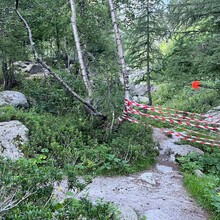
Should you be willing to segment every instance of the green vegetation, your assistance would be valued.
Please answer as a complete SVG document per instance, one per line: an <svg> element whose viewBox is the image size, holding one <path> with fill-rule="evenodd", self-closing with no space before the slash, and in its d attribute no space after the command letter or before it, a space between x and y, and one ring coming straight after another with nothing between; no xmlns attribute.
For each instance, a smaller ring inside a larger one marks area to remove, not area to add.
<svg viewBox="0 0 220 220"><path fill-rule="evenodd" d="M15 72L13 62L33 60L33 55L29 44L27 32L15 12L14 0L1 0L0 5L0 88L17 90L24 93L29 100L30 109L16 109L12 107L0 107L0 121L18 120L28 127L30 140L28 144L21 147L26 159L11 161L0 157L0 204L6 204L6 211L0 211L0 215L7 219L117 219L118 214L112 204L100 202L92 205L86 198L79 200L67 199L60 204L51 197L53 183L67 177L70 191L74 187L81 191L95 175L116 175L132 173L145 169L153 165L157 154L153 140L151 128L126 122L118 124L117 117L123 112L123 87L119 79L120 66L115 51L114 35L107 1L75 1L76 20L85 67L93 88L92 97L88 97L82 77L79 59L71 28L71 10L66 0L55 1L49 0L19 1L19 10L27 21L32 31L34 43L40 58L48 64L71 88L99 111L107 116L107 120L102 120L91 114L83 104L69 95L56 80L50 77L39 79L26 79ZM146 75L140 81L152 82L160 88L152 96L154 105L162 105L170 108L199 113L205 113L212 108L220 105L219 93L220 89L219 65L220 49L220 11L219 0L172 0L166 5L162 0L148 1L115 1L117 9L122 15L118 21L123 34L122 38L126 45L125 58L129 67L146 69ZM220 149L195 143L191 144L204 150L204 155L192 155L178 159L184 174L184 182L190 193L206 208L212 212L216 220L220 218L220 196L219 192L220 180ZM173 125L158 122L150 119L145 122L158 127L172 127ZM201 81L202 87L198 90L193 90L190 83L195 80ZM205 173L201 178L194 175L196 168ZM85 184L80 183L76 177L80 175L86 179Z"/></svg>
<svg viewBox="0 0 220 220"><path fill-rule="evenodd" d="M81 216L89 218L104 219L112 219L116 209L109 204L101 203L94 206L90 202L85 199L78 201L68 199L63 204L57 203L50 198L54 181L58 181L67 176L70 189L74 186L80 190L84 188L86 184L80 184L76 177L80 175L89 181L96 175L109 175L133 173L146 168L152 165L156 156L155 145L152 139L152 133L151 129L130 124L115 125L115 130L111 130L108 124L88 115L83 106L77 105L78 103L67 97L64 91L58 88L56 83L52 80L45 81L43 80L26 81L23 79L19 86L19 90L25 93L29 100L31 108L26 110L12 107L1 107L0 117L0 121L18 120L28 127L30 142L21 148L27 159L21 159L15 162L1 159L0 167L1 179L5 186L4 190L5 192L0 199L4 201L6 195L14 194L13 193L19 185L18 193L16 190L16 199L22 199L27 192L31 194L28 198L28 202L24 201L9 212L3 213L6 219L27 219L39 216L39 219L52 219L52 217L59 219L62 216L66 218L77 218ZM45 84L50 84L50 87L45 87ZM118 108L118 112L122 111Z"/></svg>
<svg viewBox="0 0 220 220"><path fill-rule="evenodd" d="M220 196L219 192L220 180L220 148L216 147L212 147L191 142L187 141L180 141L180 144L188 144L204 150L204 155L192 154L178 159L181 168L184 173L184 183L187 189L192 196L195 197L198 203L203 206L213 214L211 218L216 220L220 218ZM213 107L219 105L219 93L214 89L209 89L208 93L206 88L202 88L197 91L194 90L188 86L178 88L178 86L171 83L165 83L160 85L159 86L159 90L155 93L153 97L156 104L166 106L170 108L177 109L185 111L201 113L207 112L209 110ZM203 176L201 177L196 176L195 171L199 170L203 172ZM170 124L164 124L167 128ZM206 132L208 136L206 138L209 136L209 132ZM218 135L214 136L218 139ZM202 135L197 135L203 137Z"/></svg>
<svg viewBox="0 0 220 220"><path fill-rule="evenodd" d="M206 208L211 211L216 215L214 219L218 219L220 215L220 196L219 192L220 180L220 150L218 149L212 149L214 150L206 149L209 150L203 154L205 155L189 154L187 157L179 158L179 162L184 173L184 182L187 188L192 196L196 197L197 201L201 204ZM195 170L200 170L205 174L200 177L195 176Z"/></svg>

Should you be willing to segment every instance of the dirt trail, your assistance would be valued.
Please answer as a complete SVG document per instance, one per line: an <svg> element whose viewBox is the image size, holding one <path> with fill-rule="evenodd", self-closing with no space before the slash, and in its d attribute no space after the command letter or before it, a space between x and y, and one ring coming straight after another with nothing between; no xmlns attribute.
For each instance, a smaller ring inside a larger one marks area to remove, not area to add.
<svg viewBox="0 0 220 220"><path fill-rule="evenodd" d="M110 201L120 205L123 215L122 219L130 220L134 220L138 219L138 216L146 216L148 220L203 220L208 219L207 213L203 211L187 193L182 182L182 176L176 164L172 161L172 157L166 153L175 147L179 146L174 144L175 139L168 138L158 130L154 130L154 139L160 144L160 154L158 158L156 166L150 170L135 175L114 177L96 177L90 185L77 196L80 197L87 194L91 201L95 201L101 198L105 201Z"/></svg>

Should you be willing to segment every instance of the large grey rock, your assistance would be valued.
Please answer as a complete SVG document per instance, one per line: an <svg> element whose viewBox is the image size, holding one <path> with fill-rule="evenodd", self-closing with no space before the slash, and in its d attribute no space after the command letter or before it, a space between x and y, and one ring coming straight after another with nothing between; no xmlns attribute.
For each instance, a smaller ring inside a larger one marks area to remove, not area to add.
<svg viewBox="0 0 220 220"><path fill-rule="evenodd" d="M18 61L14 63L15 69L15 73L18 74L22 74L26 76L26 77L31 79L36 78L42 78L48 76L48 70L44 68L38 63L30 61Z"/></svg>
<svg viewBox="0 0 220 220"><path fill-rule="evenodd" d="M41 65L37 64L33 64L30 69L29 72L31 74L44 73L44 69Z"/></svg>
<svg viewBox="0 0 220 220"><path fill-rule="evenodd" d="M143 70L130 70L129 73L129 77L130 93L132 97L133 100L140 103L148 103L149 101L149 99L147 97L148 90L148 86L146 81L143 81L143 78L145 74L145 71ZM157 90L157 86L151 84L150 87L151 92L155 92Z"/></svg>
<svg viewBox="0 0 220 220"><path fill-rule="evenodd" d="M220 123L220 106L218 106L209 111L203 116L206 118L203 118L207 121L213 122L217 122Z"/></svg>
<svg viewBox="0 0 220 220"><path fill-rule="evenodd" d="M19 148L28 142L28 128L26 128L21 122L14 120L16 121L2 122L0 124L0 154L1 156L15 160L21 158L19 157L23 157L23 154Z"/></svg>
<svg viewBox="0 0 220 220"><path fill-rule="evenodd" d="M0 92L0 106L4 106L9 105L16 107L26 107L24 108L28 107L28 103L26 97L22 93L15 91L2 91L4 92Z"/></svg>
<svg viewBox="0 0 220 220"><path fill-rule="evenodd" d="M132 85L131 84L130 90L131 88L131 93L137 96L142 96L146 94L148 90L148 87L146 83L141 82L140 84Z"/></svg>
<svg viewBox="0 0 220 220"><path fill-rule="evenodd" d="M165 151L165 155L170 156L170 161L175 162L177 157L181 157L186 156L191 153L203 154L204 152L201 150L195 147L188 145L180 145L170 144L168 148Z"/></svg>

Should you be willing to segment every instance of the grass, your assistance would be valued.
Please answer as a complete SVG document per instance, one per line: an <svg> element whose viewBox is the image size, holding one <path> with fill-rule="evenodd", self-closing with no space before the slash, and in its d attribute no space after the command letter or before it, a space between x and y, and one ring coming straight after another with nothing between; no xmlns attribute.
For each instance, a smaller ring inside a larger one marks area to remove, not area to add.
<svg viewBox="0 0 220 220"><path fill-rule="evenodd" d="M217 190L215 190L218 186L219 188L220 180L220 179L214 176L209 176L207 175L203 177L196 177L195 175L187 173L184 173L184 183L189 193L195 198L199 205L201 205L208 210L211 214L211 218L212 220L216 220L220 219L220 196Z"/></svg>

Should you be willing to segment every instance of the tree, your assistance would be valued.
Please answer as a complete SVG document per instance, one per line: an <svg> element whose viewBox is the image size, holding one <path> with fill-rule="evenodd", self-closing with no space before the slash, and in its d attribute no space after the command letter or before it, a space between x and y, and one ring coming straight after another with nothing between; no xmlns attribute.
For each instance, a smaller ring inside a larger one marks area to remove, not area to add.
<svg viewBox="0 0 220 220"><path fill-rule="evenodd" d="M171 1L168 7L170 26L172 29L172 38L173 42L168 54L167 53L166 60L167 64L165 70L165 77L169 80L174 80L179 85L186 85L195 79L207 81L210 80L214 81L218 80L220 67L219 61L220 55L220 49L219 45L220 41L220 21L219 23L220 15L220 6L218 1L214 0L205 1L201 0L182 0L178 1Z"/></svg>
<svg viewBox="0 0 220 220"><path fill-rule="evenodd" d="M137 0L134 4L129 7L129 11L127 11L128 23L129 47L128 47L130 62L134 68L146 68L148 89L149 105L152 105L152 99L150 90L151 88L150 84L151 78L152 73L158 71L161 67L162 61L161 63L162 55L158 46L161 41L167 33L166 18L165 19L164 5L162 0L156 0L152 1L148 0L141 1Z"/></svg>
<svg viewBox="0 0 220 220"><path fill-rule="evenodd" d="M0 11L0 60L3 79L3 89L7 90L11 88L15 83L13 71L13 63L17 58L19 59L23 59L27 57L27 54L23 46L25 43L25 39L26 38L22 37L23 32L20 28L20 26L14 14L13 1L1 1L0 6L1 10Z"/></svg>
<svg viewBox="0 0 220 220"><path fill-rule="evenodd" d="M117 45L118 52L118 56L120 60L121 67L121 71L124 83L124 88L125 96L124 94L125 99L126 99L130 100L129 87L128 74L126 65L124 57L124 53L123 49L122 42L118 26L116 18L116 14L114 5L112 0L108 0L111 14L113 29L114 27L115 41Z"/></svg>
<svg viewBox="0 0 220 220"><path fill-rule="evenodd" d="M19 17L24 24L28 32L29 39L34 56L35 60L43 66L41 67L43 67L48 70L50 75L54 77L72 96L77 99L86 106L91 113L102 118L104 120L108 119L107 118L106 116L101 113L94 107L88 102L79 95L65 82L45 63L40 59L37 51L32 37L32 33L30 27L27 22L19 12L16 8L16 12Z"/></svg>
<svg viewBox="0 0 220 220"><path fill-rule="evenodd" d="M77 50L78 56L79 61L82 75L83 76L83 80L89 96L91 99L92 95L92 88L91 83L88 78L88 75L86 71L82 54L82 52L80 44L76 22L76 17L75 2L74 0L70 0L71 12L72 14L71 19L71 23L76 46Z"/></svg>

